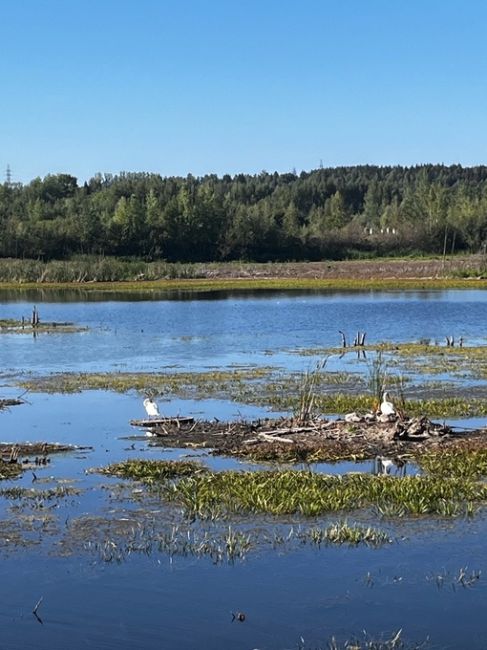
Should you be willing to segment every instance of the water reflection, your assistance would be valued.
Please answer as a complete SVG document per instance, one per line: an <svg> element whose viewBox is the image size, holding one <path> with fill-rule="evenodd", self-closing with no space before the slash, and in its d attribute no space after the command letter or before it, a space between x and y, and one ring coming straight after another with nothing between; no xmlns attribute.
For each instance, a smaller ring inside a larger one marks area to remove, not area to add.
<svg viewBox="0 0 487 650"><path fill-rule="evenodd" d="M278 297L289 298L324 297L342 300L367 297L374 301L388 300L392 297L407 301L416 300L424 301L456 299L463 294L470 293L470 299L477 300L485 299L485 290L452 290L446 289L424 290L401 290L313 289L230 289L226 289L195 291L186 289L148 289L119 291L110 289L87 289L82 286L59 289L45 288L23 288L20 284L19 288L0 288L0 302L50 302L54 303L79 302L138 302L168 300L177 300L212 301L232 299L247 300L265 300Z"/></svg>

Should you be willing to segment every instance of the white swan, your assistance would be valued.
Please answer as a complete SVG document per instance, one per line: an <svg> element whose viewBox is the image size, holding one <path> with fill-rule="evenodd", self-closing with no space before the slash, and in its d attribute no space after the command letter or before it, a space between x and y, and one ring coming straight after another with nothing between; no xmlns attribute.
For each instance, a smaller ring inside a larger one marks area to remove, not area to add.
<svg viewBox="0 0 487 650"><path fill-rule="evenodd" d="M146 398L143 402L144 407L148 416L150 417L159 418L160 414L159 409L155 401L151 398Z"/></svg>
<svg viewBox="0 0 487 650"><path fill-rule="evenodd" d="M388 392L384 390L383 397L380 407L380 411L382 415L396 415L396 410L392 402L388 400Z"/></svg>

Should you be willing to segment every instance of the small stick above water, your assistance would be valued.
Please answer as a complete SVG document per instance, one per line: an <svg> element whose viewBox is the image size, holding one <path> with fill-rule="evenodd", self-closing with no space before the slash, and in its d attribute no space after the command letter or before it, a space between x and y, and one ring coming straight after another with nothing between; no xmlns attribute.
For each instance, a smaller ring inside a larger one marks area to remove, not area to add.
<svg viewBox="0 0 487 650"><path fill-rule="evenodd" d="M34 608L32 613L36 618L40 624L43 624L43 622L41 618L39 616L37 612L39 607L41 604L43 600L43 599L42 595L41 597L36 604Z"/></svg>

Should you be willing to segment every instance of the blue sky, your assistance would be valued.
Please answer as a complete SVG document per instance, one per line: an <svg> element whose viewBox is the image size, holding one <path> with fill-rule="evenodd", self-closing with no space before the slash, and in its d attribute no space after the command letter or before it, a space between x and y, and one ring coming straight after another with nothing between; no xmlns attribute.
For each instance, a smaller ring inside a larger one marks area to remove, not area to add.
<svg viewBox="0 0 487 650"><path fill-rule="evenodd" d="M478 164L487 163L487 3L479 0L304 0L291 2L287 0L173 0L0 0L0 175L9 162L15 180L27 182L34 177L59 172L71 173L83 181L97 172L150 171L170 175L298 170L349 164L413 164L427 162Z"/></svg>

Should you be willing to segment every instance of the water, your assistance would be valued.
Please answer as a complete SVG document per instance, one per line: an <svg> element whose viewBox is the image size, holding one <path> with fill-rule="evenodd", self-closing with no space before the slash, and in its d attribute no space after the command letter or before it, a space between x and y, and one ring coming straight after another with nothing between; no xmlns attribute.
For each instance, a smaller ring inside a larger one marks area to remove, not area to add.
<svg viewBox="0 0 487 650"><path fill-rule="evenodd" d="M349 295L342 293L257 296L244 295L219 299L176 300L156 296L143 300L61 302L37 301L42 321L71 321L90 329L76 334L43 334L34 338L30 335L3 334L1 359L3 369L15 372L28 370L34 373L73 371L156 371L166 368L198 370L246 365L270 365L301 369L310 362L293 353L311 348L337 347L341 345L340 329L346 332L348 341L352 341L358 329L367 332L367 342L402 342L426 339L443 341L446 335L462 336L469 345L484 343L486 339L487 305L484 291L452 291L370 292ZM3 300L0 293L0 319L29 317L33 302ZM342 367L338 359L330 359L330 369Z"/></svg>
<svg viewBox="0 0 487 650"><path fill-rule="evenodd" d="M214 563L207 557L132 554L120 562L104 562L98 551L79 545L64 555L72 521L94 515L104 520L123 519L132 513L135 521L151 519L162 526L177 514L166 511L156 499L133 501L115 490L120 481L86 471L127 458L195 458L216 470L271 468L208 455L206 450L170 450L154 446L127 422L143 415L140 395L91 391L73 395L28 394L29 403L0 414L0 441L44 440L91 446L91 450L53 457L50 466L27 472L17 481L2 481L0 486L55 487L63 479L82 490L79 496L44 504L40 510L19 507L19 502L0 499L0 527L27 521L30 516L52 515L52 528L32 530L25 535L36 544L23 549L1 544L0 617L2 648L77 649L86 648L194 648L279 650L298 647L323 648L333 635L342 642L365 629L371 637L390 637L402 627L404 639L438 648L484 648L487 644L487 621L484 615L487 582L486 519L482 511L471 520L412 519L379 522L372 513L325 518L319 524L344 518L386 528L395 542L380 548L315 547L297 543L275 548L266 542L249 553L244 561ZM368 341L404 341L462 335L469 344L484 343L487 308L483 291L443 291L439 292L369 292L362 294L229 295L222 299L206 296L187 301L155 295L149 300L94 300L64 302L30 295L5 296L0 305L0 319L29 315L34 298L44 320L71 320L89 328L87 332L59 335L0 335L0 361L4 372L42 374L63 371L157 371L172 366L186 371L247 365L278 365L288 369L305 367L310 361L295 350L339 345L338 329L345 329L352 339L357 329L368 332ZM265 410L218 400L164 402L164 414L228 419L262 417ZM264 516L246 524L267 531L287 531L310 523L293 516L280 522ZM370 471L370 463L315 464L313 470L327 472ZM482 574L466 588L457 579L462 568ZM18 394L13 380L4 374L2 396ZM44 597L38 611L42 624L31 613L39 598ZM245 622L232 621L232 612L245 612ZM455 422L460 426L477 426L484 421Z"/></svg>

